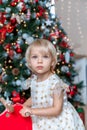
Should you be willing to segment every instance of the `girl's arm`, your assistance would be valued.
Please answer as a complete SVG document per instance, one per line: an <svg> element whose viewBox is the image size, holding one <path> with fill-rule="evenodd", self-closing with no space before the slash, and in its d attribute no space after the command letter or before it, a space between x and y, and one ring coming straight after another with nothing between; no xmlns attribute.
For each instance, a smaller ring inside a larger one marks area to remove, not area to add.
<svg viewBox="0 0 87 130"><path fill-rule="evenodd" d="M24 102L23 106L26 107L31 107L32 106L32 102L31 98L29 98Z"/></svg>
<svg viewBox="0 0 87 130"><path fill-rule="evenodd" d="M13 112L14 110L14 108L11 104L7 103L5 99L4 98L0 98L0 102L5 106L5 109L6 107L9 112Z"/></svg>
<svg viewBox="0 0 87 130"><path fill-rule="evenodd" d="M63 91L59 94L61 95L55 94L53 96L53 103L52 107L42 108L28 108L25 106L20 112L22 116L26 117L30 115L44 116L57 116L61 113L63 105Z"/></svg>
<svg viewBox="0 0 87 130"><path fill-rule="evenodd" d="M53 97L53 106L52 107L44 108L34 108L36 109L32 108L31 110L31 114L41 116L57 116L61 113L63 105L63 93L62 91L60 95L54 94Z"/></svg>
<svg viewBox="0 0 87 130"><path fill-rule="evenodd" d="M5 99L1 97L0 100L1 103L5 106L6 106L6 100Z"/></svg>

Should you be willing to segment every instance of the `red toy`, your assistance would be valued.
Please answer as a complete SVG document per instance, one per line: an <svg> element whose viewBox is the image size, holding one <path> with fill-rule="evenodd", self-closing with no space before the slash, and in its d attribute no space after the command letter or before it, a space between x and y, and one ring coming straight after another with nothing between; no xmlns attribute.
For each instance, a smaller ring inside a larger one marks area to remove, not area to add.
<svg viewBox="0 0 87 130"><path fill-rule="evenodd" d="M23 130L32 130L32 121L31 117L26 117L26 118L21 116L19 112L22 107L22 105L20 104L15 104L14 107L14 112L11 113L6 110L4 112L0 114L0 130L20 130L18 129Z"/></svg>

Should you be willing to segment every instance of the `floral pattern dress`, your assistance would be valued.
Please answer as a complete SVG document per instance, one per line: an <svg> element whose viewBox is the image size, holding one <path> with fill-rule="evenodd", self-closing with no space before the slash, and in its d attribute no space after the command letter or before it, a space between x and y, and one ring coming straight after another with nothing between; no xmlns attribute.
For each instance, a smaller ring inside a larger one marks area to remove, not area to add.
<svg viewBox="0 0 87 130"><path fill-rule="evenodd" d="M38 116L32 115L33 127L32 129L35 130L85 130L83 123L75 109L67 100L66 90L67 86L66 84L61 81L59 77L55 74L54 74L47 79L47 80L40 82L36 82L36 77L31 78L31 80L26 80L25 85L24 83L25 88L26 86L30 86L31 88L31 95L32 101L33 103L32 108L44 108L52 106L53 102L53 94L57 94L60 95L60 94L63 89L64 95L64 99L63 108L61 114L55 117L48 117Z"/></svg>

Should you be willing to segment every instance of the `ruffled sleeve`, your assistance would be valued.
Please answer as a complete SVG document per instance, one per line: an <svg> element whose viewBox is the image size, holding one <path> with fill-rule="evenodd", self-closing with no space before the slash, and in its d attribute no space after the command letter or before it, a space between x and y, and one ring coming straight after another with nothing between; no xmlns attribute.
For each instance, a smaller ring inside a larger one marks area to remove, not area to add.
<svg viewBox="0 0 87 130"><path fill-rule="evenodd" d="M27 80L26 78L26 80L22 82L21 86L23 90L27 90L30 86L30 81L31 81L29 77Z"/></svg>
<svg viewBox="0 0 87 130"><path fill-rule="evenodd" d="M60 79L58 79L58 80L55 84L53 88L53 94L57 94L60 95L62 91L65 92L67 91L68 87L69 86Z"/></svg>
<svg viewBox="0 0 87 130"><path fill-rule="evenodd" d="M32 77L30 77L24 81L22 82L21 86L23 90L26 90L30 88L31 86L31 82L36 79L36 77L33 73L31 76Z"/></svg>

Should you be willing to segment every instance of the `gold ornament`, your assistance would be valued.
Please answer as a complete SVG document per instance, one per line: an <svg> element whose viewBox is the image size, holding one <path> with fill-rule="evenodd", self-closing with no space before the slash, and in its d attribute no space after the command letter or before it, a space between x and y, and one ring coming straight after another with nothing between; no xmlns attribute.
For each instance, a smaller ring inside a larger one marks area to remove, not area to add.
<svg viewBox="0 0 87 130"><path fill-rule="evenodd" d="M10 117L10 113L6 113L6 116L7 118Z"/></svg>

